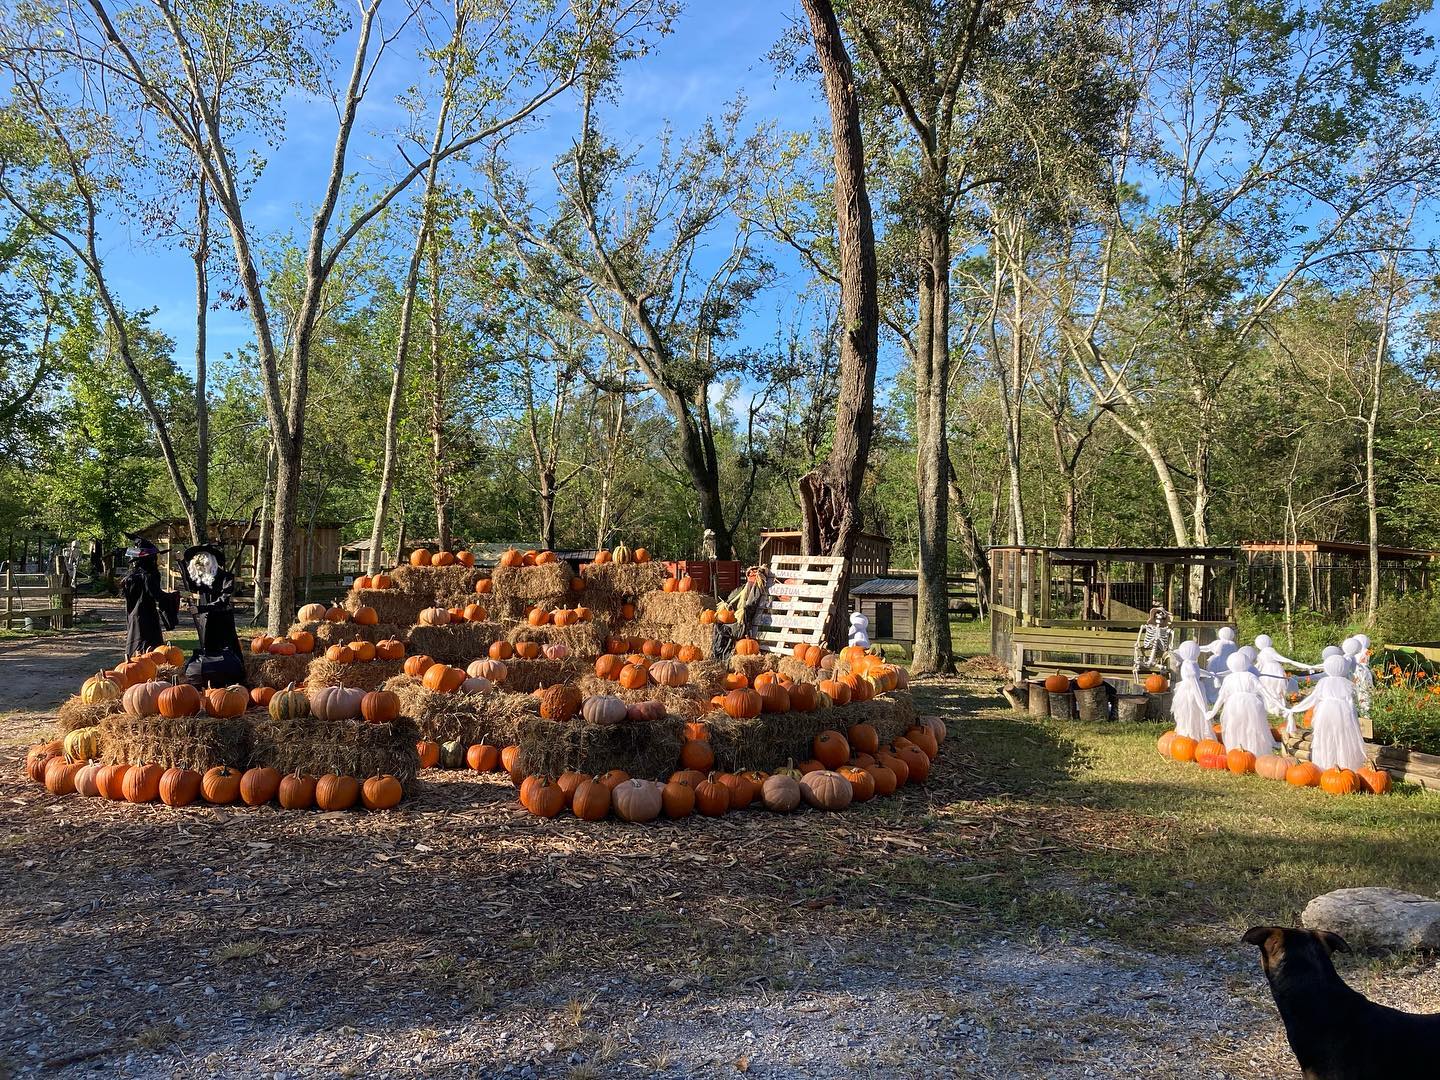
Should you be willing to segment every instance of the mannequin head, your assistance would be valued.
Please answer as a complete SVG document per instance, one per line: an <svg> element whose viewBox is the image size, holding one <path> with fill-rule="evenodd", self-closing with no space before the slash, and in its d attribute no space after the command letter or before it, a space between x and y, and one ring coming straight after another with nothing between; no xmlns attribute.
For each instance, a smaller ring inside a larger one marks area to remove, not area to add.
<svg viewBox="0 0 1440 1080"><path fill-rule="evenodd" d="M1199 645L1194 639L1187 639L1180 644L1175 650L1176 655L1185 661L1196 661L1199 655Z"/></svg>
<svg viewBox="0 0 1440 1080"><path fill-rule="evenodd" d="M1342 644L1342 650L1345 656L1354 657L1358 655L1362 648L1361 644L1357 638L1353 637L1348 637Z"/></svg>
<svg viewBox="0 0 1440 1080"><path fill-rule="evenodd" d="M1321 655L1322 661L1325 661L1335 657L1343 657L1342 650L1337 646L1332 645L1324 648Z"/></svg>
<svg viewBox="0 0 1440 1080"><path fill-rule="evenodd" d="M1249 645L1245 645L1240 647L1237 651L1237 655L1244 656L1252 667L1258 657L1257 649Z"/></svg>

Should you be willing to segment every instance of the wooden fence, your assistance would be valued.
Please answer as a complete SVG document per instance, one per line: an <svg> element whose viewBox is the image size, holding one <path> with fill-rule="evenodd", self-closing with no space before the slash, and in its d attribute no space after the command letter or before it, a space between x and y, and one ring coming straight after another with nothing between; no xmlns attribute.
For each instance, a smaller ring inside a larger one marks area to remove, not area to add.
<svg viewBox="0 0 1440 1080"><path fill-rule="evenodd" d="M74 623L74 590L67 579L59 574L21 573L6 571L0 574L0 586L4 595L4 625L6 630L22 628L28 618L33 627L42 625L54 629L71 628Z"/></svg>

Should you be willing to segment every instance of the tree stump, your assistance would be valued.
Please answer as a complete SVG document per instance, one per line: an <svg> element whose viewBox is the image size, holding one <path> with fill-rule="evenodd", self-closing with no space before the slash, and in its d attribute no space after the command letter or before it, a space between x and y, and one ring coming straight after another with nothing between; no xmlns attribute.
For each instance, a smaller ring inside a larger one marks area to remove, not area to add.
<svg viewBox="0 0 1440 1080"><path fill-rule="evenodd" d="M1049 693L1050 716L1058 720L1070 721L1076 719L1076 704L1075 695L1071 692L1063 693Z"/></svg>
<svg viewBox="0 0 1440 1080"><path fill-rule="evenodd" d="M1028 689L1028 710L1030 715L1044 717L1050 715L1049 697L1042 680L1031 680L1027 683Z"/></svg>
<svg viewBox="0 0 1440 1080"><path fill-rule="evenodd" d="M1013 709L1017 711L1024 711L1028 703L1028 696L1024 689L1013 684L1006 684L1002 689L1002 695Z"/></svg>
<svg viewBox="0 0 1440 1080"><path fill-rule="evenodd" d="M1138 723L1147 720L1148 704L1148 695L1142 694L1122 694L1117 696L1116 707L1116 719L1120 722Z"/></svg>
<svg viewBox="0 0 1440 1080"><path fill-rule="evenodd" d="M1147 704L1147 718L1153 721L1170 721L1172 713L1172 691L1168 690L1159 693L1149 694Z"/></svg>
<svg viewBox="0 0 1440 1080"><path fill-rule="evenodd" d="M1079 719L1085 722L1098 722L1110 719L1110 708L1107 688L1103 683L1101 686L1089 689L1079 689L1074 692L1075 705Z"/></svg>

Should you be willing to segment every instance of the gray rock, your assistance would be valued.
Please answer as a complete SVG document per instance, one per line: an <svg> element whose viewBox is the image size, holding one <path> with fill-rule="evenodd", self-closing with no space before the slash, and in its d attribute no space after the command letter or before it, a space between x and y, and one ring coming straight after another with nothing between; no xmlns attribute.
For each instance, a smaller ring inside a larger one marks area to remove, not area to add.
<svg viewBox="0 0 1440 1080"><path fill-rule="evenodd" d="M1306 928L1327 930L1340 934L1353 947L1397 951L1440 948L1440 899L1384 888L1366 887L1336 890L1313 899L1303 911L1301 921Z"/></svg>

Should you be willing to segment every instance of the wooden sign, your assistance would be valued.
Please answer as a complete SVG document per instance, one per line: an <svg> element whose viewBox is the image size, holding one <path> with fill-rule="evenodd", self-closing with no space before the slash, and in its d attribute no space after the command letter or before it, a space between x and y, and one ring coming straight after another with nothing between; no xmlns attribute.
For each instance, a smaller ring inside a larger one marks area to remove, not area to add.
<svg viewBox="0 0 1440 1080"><path fill-rule="evenodd" d="M845 567L845 559L834 556L778 555L771 559L772 582L767 603L756 618L755 636L767 652L788 652L797 644L824 644L826 629Z"/></svg>

